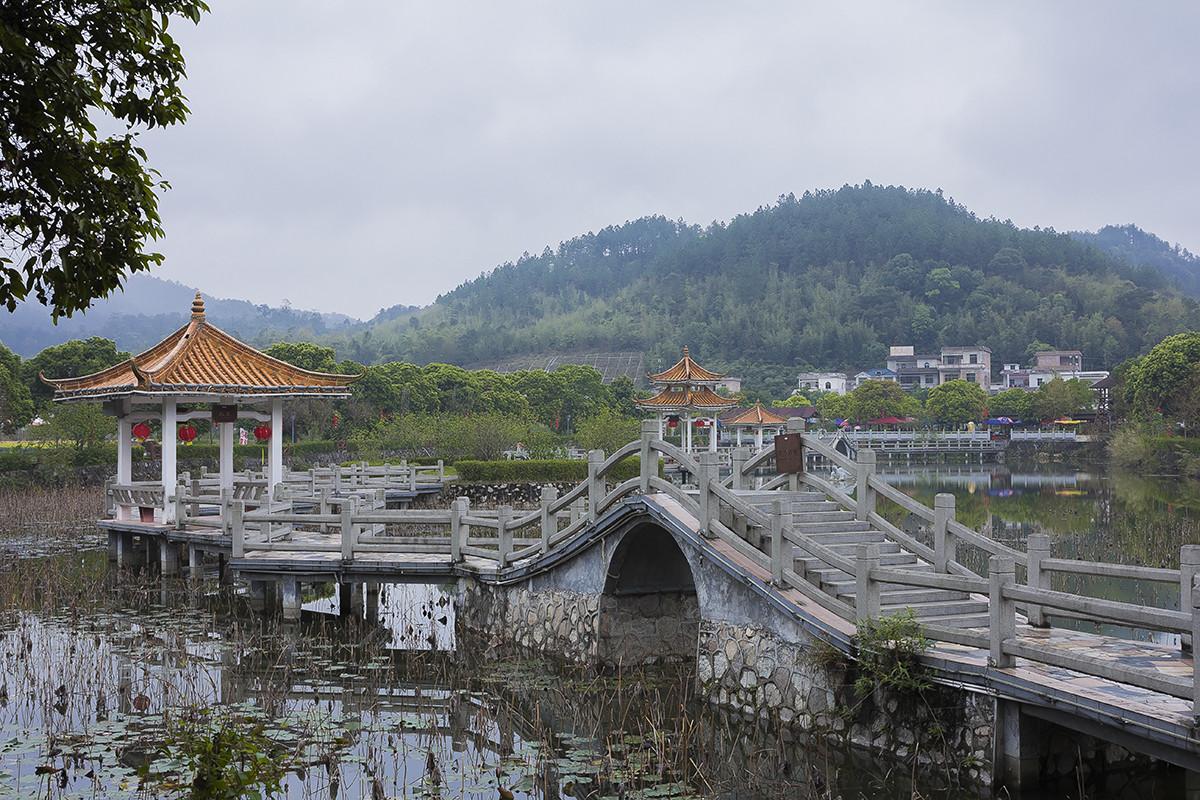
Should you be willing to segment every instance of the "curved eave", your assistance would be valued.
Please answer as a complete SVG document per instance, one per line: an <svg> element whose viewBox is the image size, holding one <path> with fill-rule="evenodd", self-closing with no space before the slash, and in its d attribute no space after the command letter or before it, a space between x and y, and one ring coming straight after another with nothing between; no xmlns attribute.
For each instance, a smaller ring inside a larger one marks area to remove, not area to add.
<svg viewBox="0 0 1200 800"><path fill-rule="evenodd" d="M151 398L174 397L205 398L214 396L267 397L320 397L328 399L342 399L352 396L347 386L330 387L326 386L290 387L224 385L168 385L150 388L126 387L107 387L92 389L58 391L53 398L55 402L88 401L98 401L129 397L147 397Z"/></svg>

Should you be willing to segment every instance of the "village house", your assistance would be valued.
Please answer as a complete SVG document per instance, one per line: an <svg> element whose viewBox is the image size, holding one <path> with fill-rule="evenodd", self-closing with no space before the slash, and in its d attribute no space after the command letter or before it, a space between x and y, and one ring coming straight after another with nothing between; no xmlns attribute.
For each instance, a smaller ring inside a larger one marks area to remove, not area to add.
<svg viewBox="0 0 1200 800"><path fill-rule="evenodd" d="M1082 380L1092 386L1110 376L1107 370L1083 370L1083 353L1078 350L1047 350L1035 352L1032 366L1026 367L1018 363L1006 363L1001 373L999 389L1020 388L1034 390L1057 377Z"/></svg>
<svg viewBox="0 0 1200 800"><path fill-rule="evenodd" d="M816 391L840 394L846 393L849 380L845 373L835 372L801 372L798 377L798 388L801 392L806 391Z"/></svg>

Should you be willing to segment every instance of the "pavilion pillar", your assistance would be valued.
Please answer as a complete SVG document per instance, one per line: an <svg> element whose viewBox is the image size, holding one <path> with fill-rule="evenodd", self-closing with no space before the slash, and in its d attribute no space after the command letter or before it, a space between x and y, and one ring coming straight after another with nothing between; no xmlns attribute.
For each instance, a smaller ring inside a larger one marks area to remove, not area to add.
<svg viewBox="0 0 1200 800"><path fill-rule="evenodd" d="M232 489L234 481L234 445L233 441L234 423L223 422L218 424L219 442L219 488L224 489Z"/></svg>
<svg viewBox="0 0 1200 800"><path fill-rule="evenodd" d="M271 435L270 444L268 480L268 498L274 499L275 488L283 479L283 405L282 398L271 399Z"/></svg>
<svg viewBox="0 0 1200 800"><path fill-rule="evenodd" d="M658 429L658 440L664 440L665 436L664 427L664 416L661 412L657 415Z"/></svg>
<svg viewBox="0 0 1200 800"><path fill-rule="evenodd" d="M756 452L760 452L763 448L763 428L759 426L755 428L755 444Z"/></svg>
<svg viewBox="0 0 1200 800"><path fill-rule="evenodd" d="M174 522L174 504L165 500L176 493L177 482L176 453L178 436L177 425L177 400L173 397L165 397L162 401L161 481L163 491L164 503L162 518L164 522Z"/></svg>
<svg viewBox="0 0 1200 800"><path fill-rule="evenodd" d="M683 435L685 441L684 448L686 453L690 454L692 451L692 445L693 427L690 413L688 413L685 418L685 431Z"/></svg>
<svg viewBox="0 0 1200 800"><path fill-rule="evenodd" d="M743 432L743 428L740 426L735 427L736 435L736 446L740 448L743 444L742 436Z"/></svg>
<svg viewBox="0 0 1200 800"><path fill-rule="evenodd" d="M129 484L132 479L131 458L132 436L132 422L128 416L122 416L118 420L117 463L117 483L122 484Z"/></svg>
<svg viewBox="0 0 1200 800"><path fill-rule="evenodd" d="M717 419L714 415L709 421L709 433L708 450L713 453L717 453L718 441Z"/></svg>

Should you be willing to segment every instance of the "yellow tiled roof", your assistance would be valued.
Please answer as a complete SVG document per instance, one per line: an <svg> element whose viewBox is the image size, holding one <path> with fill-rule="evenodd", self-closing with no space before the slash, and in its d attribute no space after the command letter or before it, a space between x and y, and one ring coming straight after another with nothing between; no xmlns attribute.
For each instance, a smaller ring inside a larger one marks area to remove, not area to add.
<svg viewBox="0 0 1200 800"><path fill-rule="evenodd" d="M701 383L718 381L725 376L710 371L695 363L690 356L688 347L684 345L681 359L669 369L656 374L648 374L648 378L654 383Z"/></svg>
<svg viewBox="0 0 1200 800"><path fill-rule="evenodd" d="M764 408L759 401L754 406L728 419L722 419L724 424L732 426L777 426L786 424L786 419Z"/></svg>
<svg viewBox="0 0 1200 800"><path fill-rule="evenodd" d="M318 372L303 369L267 355L245 344L206 321L203 301L197 292L189 322L149 349L121 363L92 374L73 378L51 379L41 376L43 381L55 389L55 400L82 397L103 397L135 393L346 394L350 383L362 376Z"/></svg>
<svg viewBox="0 0 1200 800"><path fill-rule="evenodd" d="M713 411L718 411L733 408L737 404L730 399L720 395L705 386L697 389L691 388L678 391L667 388L652 397L635 401L640 408L650 410L669 410L698 409Z"/></svg>

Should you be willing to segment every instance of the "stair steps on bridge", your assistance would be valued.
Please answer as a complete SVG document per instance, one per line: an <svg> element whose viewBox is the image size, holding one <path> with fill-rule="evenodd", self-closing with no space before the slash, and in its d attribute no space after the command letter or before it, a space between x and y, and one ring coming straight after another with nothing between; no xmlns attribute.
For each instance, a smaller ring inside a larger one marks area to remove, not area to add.
<svg viewBox="0 0 1200 800"><path fill-rule="evenodd" d="M793 529L802 534L835 533L864 532L871 530L870 524L864 521L851 520L805 522L793 523Z"/></svg>
<svg viewBox="0 0 1200 800"><path fill-rule="evenodd" d="M905 587L893 584L881 584L881 599L883 607L896 606L906 606L912 604L954 601L968 599L966 594L949 590L909 587ZM856 596L856 583L843 583L831 584L832 594L841 599L852 604Z"/></svg>
<svg viewBox="0 0 1200 800"><path fill-rule="evenodd" d="M881 609L884 614L892 614L909 609L913 610L914 615L924 621L929 618L965 618L972 615L982 614L986 620L988 605L986 600L966 598L957 600L909 603L887 602L893 599L887 595L883 595Z"/></svg>

